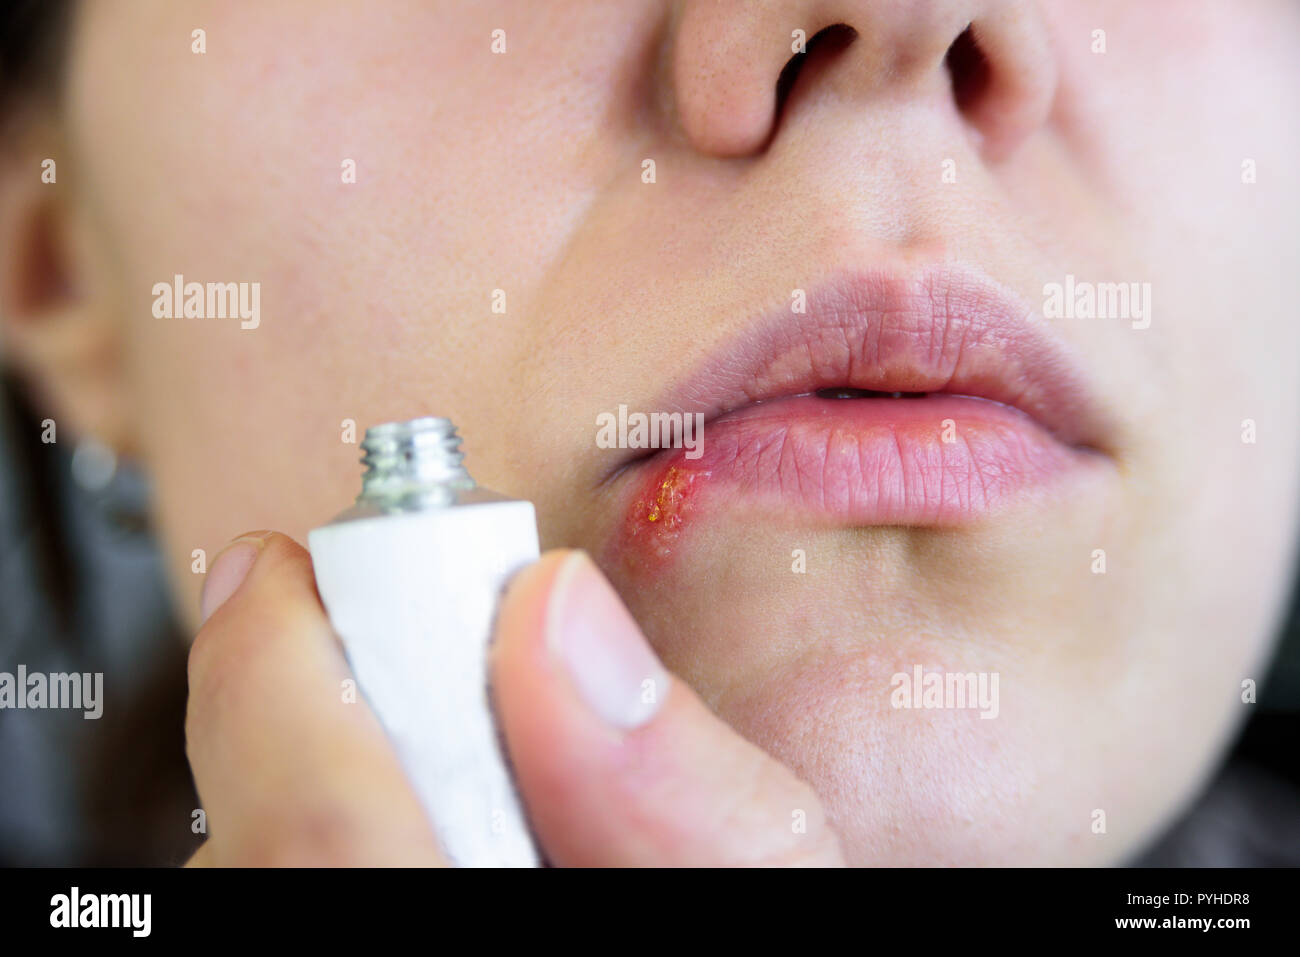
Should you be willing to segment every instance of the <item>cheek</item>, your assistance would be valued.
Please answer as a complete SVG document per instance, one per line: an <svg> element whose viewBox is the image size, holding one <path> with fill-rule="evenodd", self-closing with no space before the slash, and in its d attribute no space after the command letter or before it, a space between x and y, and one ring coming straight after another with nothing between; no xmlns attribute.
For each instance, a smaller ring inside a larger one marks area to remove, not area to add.
<svg viewBox="0 0 1300 957"><path fill-rule="evenodd" d="M489 37L504 9L394 1L359 21L345 6L320 10L289 2L206 6L197 13L162 4L140 8L138 22L121 23L99 5L89 5L70 96L76 164L118 263L136 419L161 478L184 482L194 497L223 469L230 472L209 508L261 514L279 487L290 510L301 500L289 488L301 471L272 472L288 461L320 467L338 460L340 421L367 423L435 412L455 416L467 435L495 434L538 387L535 338L543 324L532 314L533 288L580 213L591 181L605 181L614 158L605 139L610 97L627 96L621 53L653 4L605 12L608 47L539 10L506 18L516 26L508 57L492 56ZM151 317L152 287L179 274L192 281L260 284L262 322L256 330ZM192 53L188 37L197 22L207 31L207 53ZM499 407L482 402L483 381L491 376ZM492 311L497 289L505 293L506 312ZM489 461L485 484L507 463ZM352 448L343 473L351 479L356 469ZM499 375L505 367L531 370L517 377Z"/></svg>
<svg viewBox="0 0 1300 957"><path fill-rule="evenodd" d="M459 389L476 376L472 358L491 359L493 324L475 341L476 324L464 317L487 315L488 288L456 280L484 273L451 237L480 236L485 247L533 256L519 244L466 226L464 208L481 187L466 184L466 173L491 178L491 151L446 149L447 130L470 128L464 117L435 113L431 96L467 49L467 38L429 29L423 5L395 3L358 26L344 9L301 18L292 3L214 6L199 15L158 6L152 23L118 23L100 5L90 5L70 92L76 178L92 200L121 279L120 300L126 329L125 370L134 427L154 485L161 530L184 614L195 608L201 575L192 571L195 549L211 556L230 537L250 528L275 527L303 541L306 531L346 506L356 491L358 451L344 436L346 421L360 430L377 421L414 416L457 401ZM256 329L219 319L158 319L152 313L154 285L179 274L189 281L249 283L260 287L261 317ZM468 96L437 98L451 110L490 100L489 86ZM207 30L208 53L191 53L188 37L196 22ZM466 360L450 365L438 358L455 354ZM346 31L332 16L350 17ZM355 162L355 183L344 173Z"/></svg>
<svg viewBox="0 0 1300 957"><path fill-rule="evenodd" d="M1266 169L1289 170L1300 147L1300 124L1294 121L1295 61L1300 54L1300 6L1280 1L1249 18L1216 3L1077 4L1056 0L1052 19L1062 51L1066 138L1115 190L1124 244L1134 252L1118 259L1108 278L1151 284L1150 329L1118 333L1080 327L1080 341L1115 334L1104 362L1111 367L1126 355L1140 357L1142 374L1117 378L1141 439L1128 453L1133 478L1130 577L1141 575L1150 617L1140 625L1154 635L1194 635L1216 667L1236 672L1258 658L1290 566L1300 451L1300 324L1294 320L1294 264L1300 257L1300 181L1288 174L1265 175ZM1092 54L1087 40L1098 25L1106 28L1107 53ZM1175 656L1175 670L1187 675L1191 657ZM1200 673L1195 682L1209 688L1211 676Z"/></svg>

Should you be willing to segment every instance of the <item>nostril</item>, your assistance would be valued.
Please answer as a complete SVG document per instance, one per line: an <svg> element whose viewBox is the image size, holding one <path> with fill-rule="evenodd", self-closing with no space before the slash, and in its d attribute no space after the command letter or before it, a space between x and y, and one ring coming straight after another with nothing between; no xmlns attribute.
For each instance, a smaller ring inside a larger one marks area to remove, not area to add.
<svg viewBox="0 0 1300 957"><path fill-rule="evenodd" d="M954 100L962 114L969 114L979 102L987 91L991 80L991 70L989 61L976 39L972 25L968 25L950 46L944 61L950 74Z"/></svg>
<svg viewBox="0 0 1300 957"><path fill-rule="evenodd" d="M857 32L847 24L840 23L823 28L806 42L805 52L795 54L785 65L779 74L776 86L776 101L775 116L779 119L801 72L816 57L823 57L837 52L848 46L857 37Z"/></svg>

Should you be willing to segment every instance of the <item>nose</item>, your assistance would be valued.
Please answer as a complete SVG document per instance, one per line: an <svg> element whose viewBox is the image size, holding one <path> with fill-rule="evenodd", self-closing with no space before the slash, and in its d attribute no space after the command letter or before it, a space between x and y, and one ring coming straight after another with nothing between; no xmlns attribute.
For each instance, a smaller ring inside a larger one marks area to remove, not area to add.
<svg viewBox="0 0 1300 957"><path fill-rule="evenodd" d="M677 121L689 142L700 152L721 157L740 157L760 153L776 134L786 96L794 85L818 84L817 96L800 96L798 103L809 104L826 95L842 97L868 110L884 103L949 108L991 160L1004 159L1047 120L1055 92L1056 64L1036 0L684 0L674 21L671 77Z"/></svg>

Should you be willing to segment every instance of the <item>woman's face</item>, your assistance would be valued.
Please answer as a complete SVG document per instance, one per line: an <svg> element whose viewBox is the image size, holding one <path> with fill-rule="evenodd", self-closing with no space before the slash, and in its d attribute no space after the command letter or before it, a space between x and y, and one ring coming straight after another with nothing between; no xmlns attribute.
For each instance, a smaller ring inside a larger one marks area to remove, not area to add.
<svg viewBox="0 0 1300 957"><path fill-rule="evenodd" d="M365 5L284 0L190 3L84 4L73 39L59 175L86 238L81 289L111 314L120 363L107 372L124 407L120 427L155 483L157 520L181 611L195 627L199 584L192 557L251 527L276 527L300 539L348 505L359 487L358 447L349 428L429 414L453 418L478 483L536 503L543 545L585 547L606 570L661 655L721 716L817 788L851 859L860 863L1102 862L1123 859L1191 793L1243 711L1241 682L1260 677L1296 529L1297 326L1295 311L1300 10L1294 3L934 0L475 3L405 0ZM703 454L604 447L597 421L627 412L704 412ZM156 284L259 283L259 320L156 317ZM915 670L997 676L997 709L896 707ZM846 23L812 45L786 96L775 94L794 36ZM957 57L957 95L944 53L972 21L984 68ZM953 396L793 397L835 388ZM1138 284L1122 305L1102 283ZM1101 317L1078 316L1091 283Z"/></svg>

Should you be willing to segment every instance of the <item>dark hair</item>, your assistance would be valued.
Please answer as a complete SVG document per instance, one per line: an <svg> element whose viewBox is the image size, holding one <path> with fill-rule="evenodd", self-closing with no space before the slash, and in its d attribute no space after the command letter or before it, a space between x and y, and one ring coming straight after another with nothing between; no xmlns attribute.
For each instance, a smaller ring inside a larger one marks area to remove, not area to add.
<svg viewBox="0 0 1300 957"><path fill-rule="evenodd" d="M72 0L5 0L0 15L0 115L9 112L20 97L38 92L52 93L57 91L70 17L74 7Z"/></svg>

